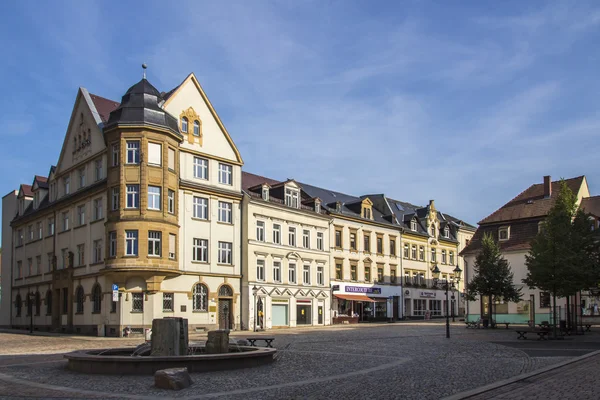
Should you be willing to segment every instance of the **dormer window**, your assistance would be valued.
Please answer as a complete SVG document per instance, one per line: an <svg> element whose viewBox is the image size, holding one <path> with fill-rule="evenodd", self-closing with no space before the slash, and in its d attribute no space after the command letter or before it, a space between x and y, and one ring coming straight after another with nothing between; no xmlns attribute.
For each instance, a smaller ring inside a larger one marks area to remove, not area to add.
<svg viewBox="0 0 600 400"><path fill-rule="evenodd" d="M445 238L449 238L449 228L447 227L445 227L444 232L444 236Z"/></svg>
<svg viewBox="0 0 600 400"><path fill-rule="evenodd" d="M414 220L411 220L410 229L413 231L417 231L417 224L416 220L412 219Z"/></svg>
<svg viewBox="0 0 600 400"><path fill-rule="evenodd" d="M510 227L500 227L498 231L498 237L500 241L505 241L509 239L510 237Z"/></svg>
<svg viewBox="0 0 600 400"><path fill-rule="evenodd" d="M262 189L262 199L266 201L270 200L269 199L269 188L267 186L263 186Z"/></svg>
<svg viewBox="0 0 600 400"><path fill-rule="evenodd" d="M196 136L200 136L200 125L199 121L195 120L193 124L193 135Z"/></svg>
<svg viewBox="0 0 600 400"><path fill-rule="evenodd" d="M363 211L363 218L367 219L371 219L371 209L367 208L364 208Z"/></svg>
<svg viewBox="0 0 600 400"><path fill-rule="evenodd" d="M319 200L315 200L315 211L316 213L320 213L321 211L321 204Z"/></svg>
<svg viewBox="0 0 600 400"><path fill-rule="evenodd" d="M285 191L285 203L288 207L299 208L299 194L297 190L290 188L286 188Z"/></svg>
<svg viewBox="0 0 600 400"><path fill-rule="evenodd" d="M432 237L436 237L436 228L434 224L432 224L430 228L431 234Z"/></svg>
<svg viewBox="0 0 600 400"><path fill-rule="evenodd" d="M64 194L65 195L69 194L70 192L70 178L71 177L67 176L63 178Z"/></svg>
<svg viewBox="0 0 600 400"><path fill-rule="evenodd" d="M336 202L336 212L341 213L342 209L342 205L341 202Z"/></svg>
<svg viewBox="0 0 600 400"><path fill-rule="evenodd" d="M181 120L181 130L183 133L187 133L188 131L188 121L187 117L182 117Z"/></svg>

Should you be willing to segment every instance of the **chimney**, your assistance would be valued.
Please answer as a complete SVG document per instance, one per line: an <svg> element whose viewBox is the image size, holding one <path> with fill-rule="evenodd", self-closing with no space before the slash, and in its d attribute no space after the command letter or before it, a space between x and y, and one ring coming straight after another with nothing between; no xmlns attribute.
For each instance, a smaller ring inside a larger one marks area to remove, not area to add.
<svg viewBox="0 0 600 400"><path fill-rule="evenodd" d="M544 197L546 198L550 198L552 193L551 176L544 176Z"/></svg>

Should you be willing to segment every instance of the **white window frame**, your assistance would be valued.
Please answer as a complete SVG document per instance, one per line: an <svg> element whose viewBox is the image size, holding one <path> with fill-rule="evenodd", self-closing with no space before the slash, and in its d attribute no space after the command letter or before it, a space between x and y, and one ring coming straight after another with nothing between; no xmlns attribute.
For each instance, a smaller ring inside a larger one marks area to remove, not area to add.
<svg viewBox="0 0 600 400"><path fill-rule="evenodd" d="M94 220L98 220L103 218L103 211L102 198L97 198L93 200L94 210Z"/></svg>
<svg viewBox="0 0 600 400"><path fill-rule="evenodd" d="M181 119L181 131L184 133L188 133L189 127L189 121L187 117L183 116Z"/></svg>
<svg viewBox="0 0 600 400"><path fill-rule="evenodd" d="M306 263L303 267L303 284L306 285L310 285L311 283L311 274L310 265L306 265Z"/></svg>
<svg viewBox="0 0 600 400"><path fill-rule="evenodd" d="M102 249L102 241L103 240L99 239L93 242L93 261L94 263L98 263L102 261L103 256Z"/></svg>
<svg viewBox="0 0 600 400"><path fill-rule="evenodd" d="M297 278L296 263L291 262L288 266L288 280L290 284L297 284Z"/></svg>
<svg viewBox="0 0 600 400"><path fill-rule="evenodd" d="M417 229L417 222L415 220L411 220L411 231L416 231Z"/></svg>
<svg viewBox="0 0 600 400"><path fill-rule="evenodd" d="M193 261L199 262L203 262L207 263L209 258L208 257L208 239L194 238L193 241L193 252L192 257Z"/></svg>
<svg viewBox="0 0 600 400"><path fill-rule="evenodd" d="M66 231L70 229L69 213L68 211L62 213L63 229L63 231Z"/></svg>
<svg viewBox="0 0 600 400"><path fill-rule="evenodd" d="M227 242L219 241L218 246L218 264L232 265L232 253L233 247L231 242Z"/></svg>
<svg viewBox="0 0 600 400"><path fill-rule="evenodd" d="M501 241L506 241L510 239L510 227L508 226L503 226L498 229L498 240ZM506 233L506 237L504 238L502 238L502 233L504 232Z"/></svg>
<svg viewBox="0 0 600 400"><path fill-rule="evenodd" d="M263 259L257 259L256 262L256 280L259 281L265 281L265 260Z"/></svg>
<svg viewBox="0 0 600 400"><path fill-rule="evenodd" d="M161 244L162 234L160 231L148 231L148 257L160 257L162 252Z"/></svg>
<svg viewBox="0 0 600 400"><path fill-rule="evenodd" d="M281 278L281 269L282 269L281 265L281 261L277 260L275 261L273 261L273 282L278 282L278 283L282 281Z"/></svg>
<svg viewBox="0 0 600 400"><path fill-rule="evenodd" d="M273 243L276 244L281 244L281 225L279 224L274 224L273 227Z"/></svg>
<svg viewBox="0 0 600 400"><path fill-rule="evenodd" d="M303 247L307 249L310 249L310 230L303 230Z"/></svg>
<svg viewBox="0 0 600 400"><path fill-rule="evenodd" d="M265 222L263 221L257 221L256 224L256 240L259 241L264 242L265 240Z"/></svg>
<svg viewBox="0 0 600 400"><path fill-rule="evenodd" d="M286 206L294 208L299 208L299 192L297 189L291 188L285 188L285 202Z"/></svg>
<svg viewBox="0 0 600 400"><path fill-rule="evenodd" d="M322 251L324 248L324 237L322 232L317 232L317 249Z"/></svg>
<svg viewBox="0 0 600 400"><path fill-rule="evenodd" d="M119 209L120 192L119 187L113 187L111 191L111 204L112 202L111 209L113 211L115 211Z"/></svg>
<svg viewBox="0 0 600 400"><path fill-rule="evenodd" d="M140 193L140 185L136 184L132 185L126 185L126 208L129 209L138 209L139 207Z"/></svg>
<svg viewBox="0 0 600 400"><path fill-rule="evenodd" d="M232 222L232 218L233 204L229 202L218 201L218 221L224 223L231 224Z"/></svg>
<svg viewBox="0 0 600 400"><path fill-rule="evenodd" d="M193 166L193 168L194 178L199 179L208 180L208 160L200 157L194 157Z"/></svg>
<svg viewBox="0 0 600 400"><path fill-rule="evenodd" d="M153 142L148 142L148 164L154 166L161 166L162 164L162 144Z"/></svg>
<svg viewBox="0 0 600 400"><path fill-rule="evenodd" d="M110 232L109 233L109 257L116 257L117 247L117 236L116 231L112 231Z"/></svg>
<svg viewBox="0 0 600 400"><path fill-rule="evenodd" d="M289 227L288 232L288 245L291 246L296 246L296 228L294 227Z"/></svg>
<svg viewBox="0 0 600 400"><path fill-rule="evenodd" d="M125 241L125 256L138 256L139 253L138 230L126 230Z"/></svg>
<svg viewBox="0 0 600 400"><path fill-rule="evenodd" d="M86 183L86 168L84 167L79 169L79 188L81 188L85 187Z"/></svg>
<svg viewBox="0 0 600 400"><path fill-rule="evenodd" d="M200 135L200 123L198 120L194 120L193 123L193 135L197 137L201 136Z"/></svg>
<svg viewBox="0 0 600 400"><path fill-rule="evenodd" d="M317 266L317 285L322 286L324 286L324 267L322 266Z"/></svg>
<svg viewBox="0 0 600 400"><path fill-rule="evenodd" d="M203 197L195 196L193 198L193 218L205 220L208 220L208 199Z"/></svg>
<svg viewBox="0 0 600 400"><path fill-rule="evenodd" d="M175 212L175 191L168 189L168 212L172 214L176 213Z"/></svg>
<svg viewBox="0 0 600 400"><path fill-rule="evenodd" d="M219 163L219 183L221 184L228 185L232 185L233 183L232 175L233 173L233 168L231 165L223 163Z"/></svg>
<svg viewBox="0 0 600 400"><path fill-rule="evenodd" d="M126 144L127 151L126 156L126 164L130 164L132 165L139 164L140 162L140 141L138 140L135 140L131 141L127 141Z"/></svg>
<svg viewBox="0 0 600 400"><path fill-rule="evenodd" d="M67 195L70 193L70 175L69 177L68 175L63 178L64 192L64 194Z"/></svg>
<svg viewBox="0 0 600 400"><path fill-rule="evenodd" d="M77 207L78 225L79 226L85 225L86 221L85 211L85 204L81 205L80 205Z"/></svg>
<svg viewBox="0 0 600 400"><path fill-rule="evenodd" d="M151 210L161 210L161 194L162 188L158 186L148 186L148 209Z"/></svg>
<svg viewBox="0 0 600 400"><path fill-rule="evenodd" d="M102 179L103 177L103 163L102 159L97 159L94 164L95 168L95 181L98 181Z"/></svg>
<svg viewBox="0 0 600 400"><path fill-rule="evenodd" d="M119 165L120 163L120 148L119 144L113 144L111 148L113 150L111 151L112 157L112 166L115 167Z"/></svg>

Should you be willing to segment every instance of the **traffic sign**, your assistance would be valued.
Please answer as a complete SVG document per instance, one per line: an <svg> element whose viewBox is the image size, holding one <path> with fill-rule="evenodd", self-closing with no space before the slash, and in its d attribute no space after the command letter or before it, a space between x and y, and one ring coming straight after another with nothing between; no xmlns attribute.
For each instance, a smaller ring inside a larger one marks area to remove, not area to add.
<svg viewBox="0 0 600 400"><path fill-rule="evenodd" d="M112 284L112 290L114 291L118 291L118 284Z"/></svg>

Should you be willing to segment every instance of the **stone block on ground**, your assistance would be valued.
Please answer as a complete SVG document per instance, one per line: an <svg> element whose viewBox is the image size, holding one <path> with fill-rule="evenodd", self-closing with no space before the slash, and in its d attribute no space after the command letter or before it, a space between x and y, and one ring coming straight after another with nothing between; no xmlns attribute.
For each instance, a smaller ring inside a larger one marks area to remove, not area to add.
<svg viewBox="0 0 600 400"><path fill-rule="evenodd" d="M170 368L172 369L157 370L154 376L155 382L155 386L158 388L174 390L180 390L189 387L192 383L192 381L187 369L188 368Z"/></svg>
<svg viewBox="0 0 600 400"><path fill-rule="evenodd" d="M208 331L208 339L206 343L206 353L211 354L229 353L229 330L216 330L214 331Z"/></svg>

